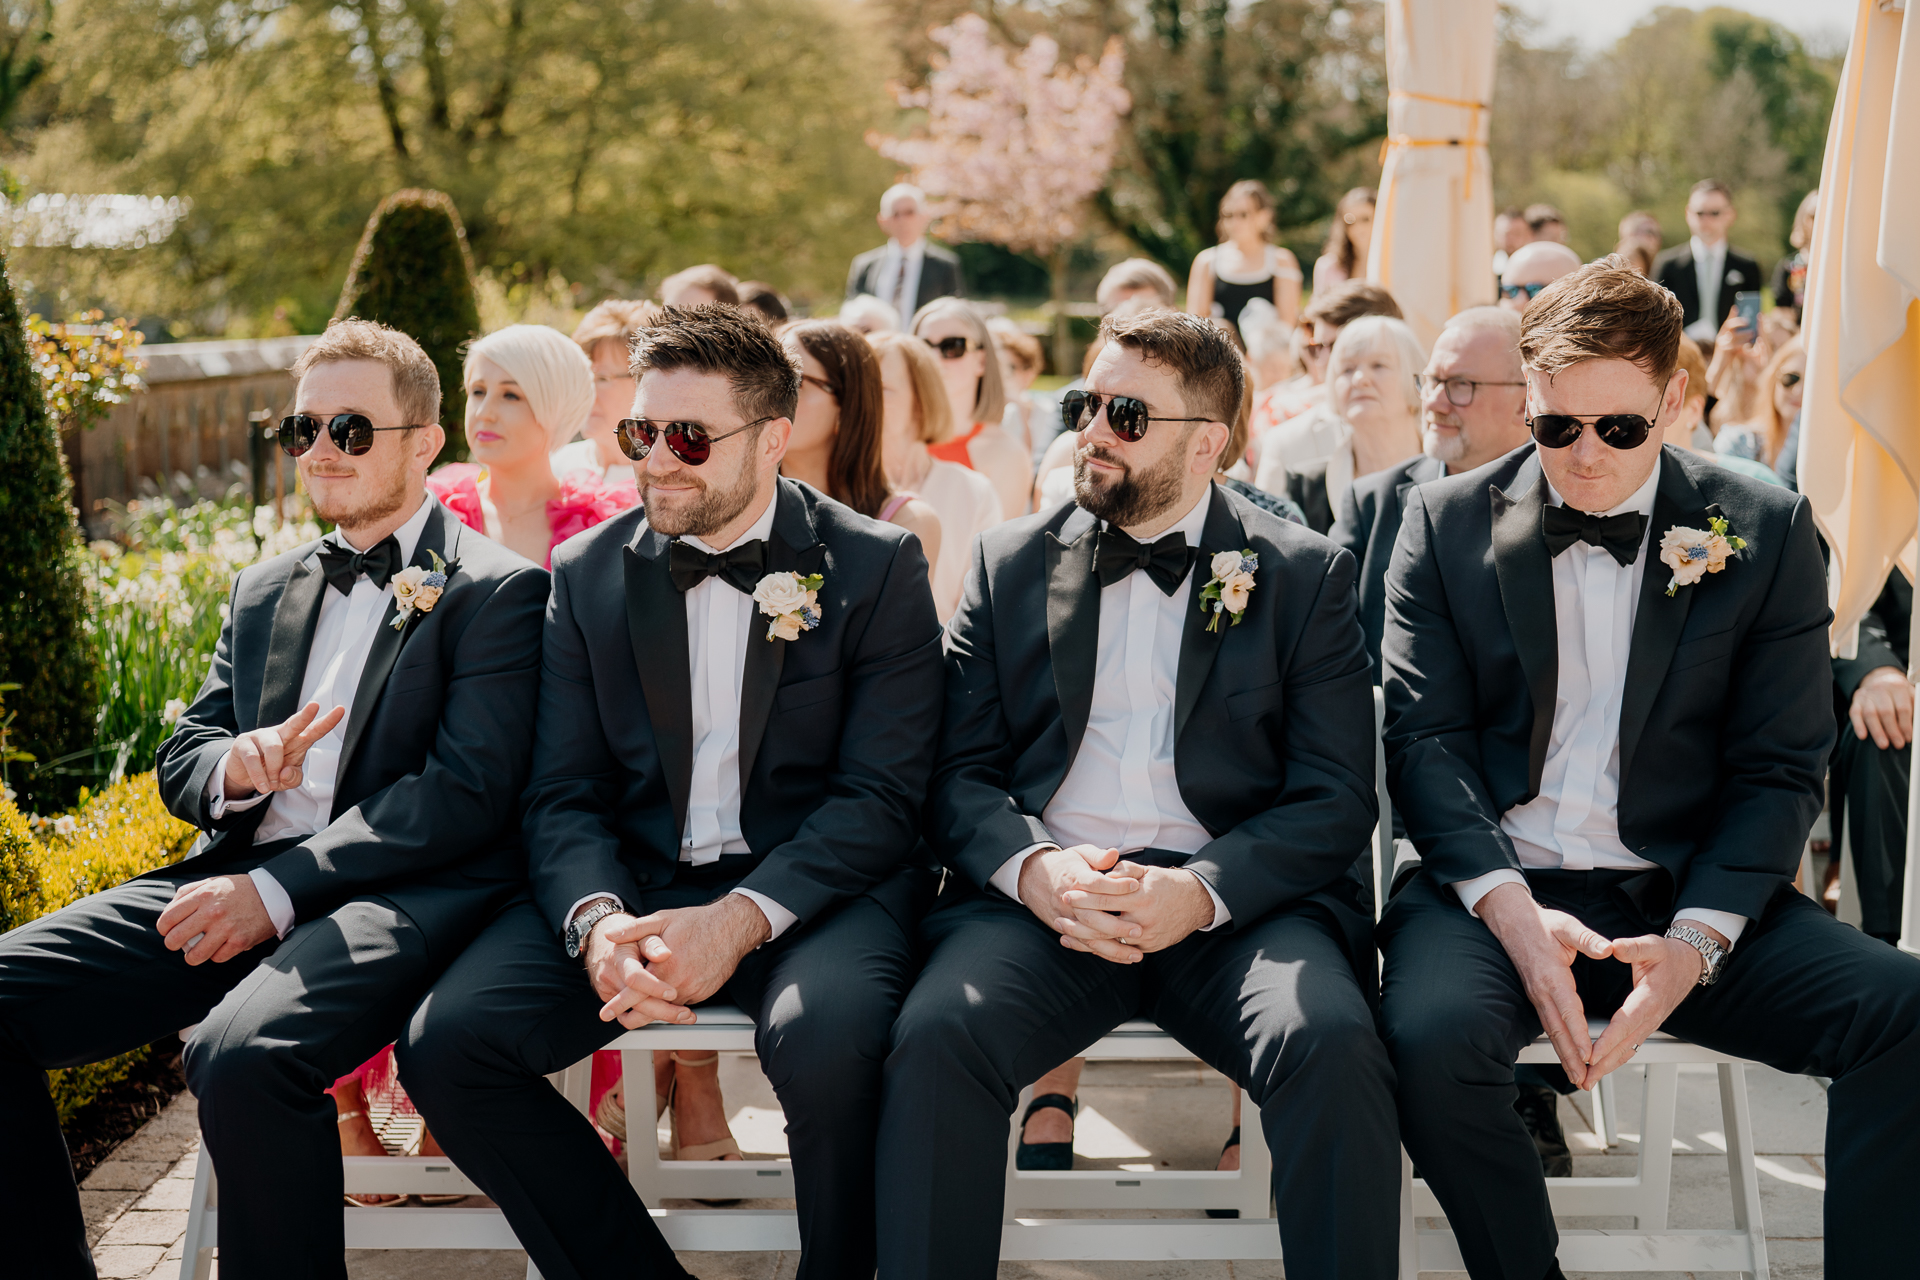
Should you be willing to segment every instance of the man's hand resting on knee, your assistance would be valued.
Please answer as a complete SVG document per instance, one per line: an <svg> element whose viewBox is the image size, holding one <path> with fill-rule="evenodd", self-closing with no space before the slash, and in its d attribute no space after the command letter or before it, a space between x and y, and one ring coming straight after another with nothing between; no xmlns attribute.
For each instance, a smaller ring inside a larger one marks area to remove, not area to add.
<svg viewBox="0 0 1920 1280"><path fill-rule="evenodd" d="M1587 1089L1600 1078L1593 1070L1594 1049L1588 1035L1586 1016L1570 970L1577 954L1601 960L1612 955L1612 944L1569 914L1539 906L1523 884L1509 883L1499 885L1479 899L1475 912L1486 923L1512 960L1545 1031L1574 1086Z"/></svg>
<svg viewBox="0 0 1920 1280"><path fill-rule="evenodd" d="M155 928L164 935L167 949L184 952L188 965L227 961L277 936L274 924L251 878L245 875L218 876L178 887L168 908L157 919Z"/></svg>
<svg viewBox="0 0 1920 1280"><path fill-rule="evenodd" d="M1118 963L1134 963L1143 957L1139 948L1100 934L1075 946L1076 939L1068 938L1062 925L1070 925L1077 910L1069 895L1082 895L1088 899L1112 900L1115 908L1139 892L1143 884L1138 878L1119 874L1103 874L1118 863L1118 850L1079 844L1069 849L1043 848L1030 855L1020 867L1018 882L1019 899L1048 927L1062 933L1064 944Z"/></svg>
<svg viewBox="0 0 1920 1280"><path fill-rule="evenodd" d="M690 1006L714 995L729 979L742 958L771 936L772 928L759 906L743 895L731 894L704 906L660 911L638 918L616 912L595 925L586 947L587 968L595 990L605 1001L600 1017L632 1029L653 1021L693 1023L696 1019Z"/></svg>

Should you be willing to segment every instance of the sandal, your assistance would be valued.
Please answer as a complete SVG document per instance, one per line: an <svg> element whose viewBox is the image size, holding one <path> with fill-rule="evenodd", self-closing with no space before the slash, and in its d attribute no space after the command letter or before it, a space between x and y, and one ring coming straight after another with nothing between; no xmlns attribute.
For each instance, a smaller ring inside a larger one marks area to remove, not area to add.
<svg viewBox="0 0 1920 1280"><path fill-rule="evenodd" d="M617 1091L610 1089L602 1096L592 1115L593 1123L625 1145L627 1141L627 1114L624 1105L624 1089ZM667 1094L656 1093L656 1122L667 1110L672 1101L673 1087L670 1082Z"/></svg>
<svg viewBox="0 0 1920 1280"><path fill-rule="evenodd" d="M670 1116L670 1147L668 1159L678 1161L721 1161L729 1156L741 1161L744 1156L731 1134L722 1139L683 1147L679 1141L677 1116ZM686 1059L676 1051L669 1055L674 1064L696 1068L709 1066L718 1062L718 1052L712 1053L703 1058ZM696 1198L696 1203L712 1207L731 1207L740 1204L739 1198L726 1198L718 1199ZM670 1087L669 1104L677 1088L677 1079Z"/></svg>
<svg viewBox="0 0 1920 1280"><path fill-rule="evenodd" d="M1038 1110L1050 1108L1062 1110L1072 1119L1077 1116L1077 1100L1062 1094L1047 1094L1034 1097L1021 1119L1022 1138L1017 1147L1015 1163L1017 1171L1064 1171L1072 1169L1073 1142L1029 1143L1024 1140L1024 1127Z"/></svg>
<svg viewBox="0 0 1920 1280"><path fill-rule="evenodd" d="M1237 1209L1210 1209L1204 1210L1210 1218L1223 1219L1236 1219L1240 1216ZM1237 1124L1232 1130L1221 1152L1222 1159L1227 1151L1241 1143L1240 1128Z"/></svg>
<svg viewBox="0 0 1920 1280"><path fill-rule="evenodd" d="M353 1194L342 1193L346 1206L369 1209L375 1209L405 1206L410 1197L404 1194L397 1195L392 1198L374 1201L359 1199ZM337 1117L337 1124L367 1116L366 1111L357 1109L339 1113ZM388 1193L361 1193L384 1195Z"/></svg>

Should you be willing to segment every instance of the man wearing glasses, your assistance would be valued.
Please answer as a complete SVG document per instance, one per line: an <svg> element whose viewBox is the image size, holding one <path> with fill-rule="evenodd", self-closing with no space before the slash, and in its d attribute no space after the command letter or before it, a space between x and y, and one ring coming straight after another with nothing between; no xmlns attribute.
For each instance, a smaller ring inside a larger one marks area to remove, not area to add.
<svg viewBox="0 0 1920 1280"><path fill-rule="evenodd" d="M911 926L933 893L934 871L918 828L941 710L940 631L918 540L780 477L802 370L759 321L732 307L673 308L631 338L636 397L615 438L645 476L643 505L572 539L555 553L531 780L522 799L531 889L502 912L438 983L399 1049L401 1076L447 1152L499 1205L547 1278L686 1275L591 1123L543 1080L645 1022L695 1023L698 1004L723 998L754 1017L762 1062L785 1111L797 1186L803 1278L832 1280L874 1274L874 1147L887 1036L912 974ZM625 1093L640 1141L654 1140L635 1081Z"/></svg>
<svg viewBox="0 0 1920 1280"><path fill-rule="evenodd" d="M1729 188L1715 179L1698 182L1690 193L1685 216L1692 235L1687 243L1661 253L1653 263L1653 278L1672 292L1682 305L1686 333L1710 352L1720 327L1733 309L1736 292L1759 290L1762 279L1758 262L1731 249L1727 240L1736 215Z"/></svg>
<svg viewBox="0 0 1920 1280"><path fill-rule="evenodd" d="M1830 1077L1826 1274L1865 1277L1903 1273L1908 1251L1885 1223L1920 1198L1920 962L1838 923L1792 885L1833 744L1824 569L1806 501L1662 445L1660 423L1682 409L1687 374L1678 369L1681 306L1615 255L1555 282L1526 314L1520 340L1534 444L1470 475L1435 480L1412 491L1388 580L1384 649L1389 787L1424 863L1382 917L1383 1027L1398 1074L1402 1140L1447 1212L1474 1280L1558 1278L1557 1235L1536 1151L1514 1111L1514 1056L1544 1029L1572 1083L1590 1089L1657 1029L1790 1072ZM1588 1015L1612 1017L1603 1035L1589 1039Z"/></svg>
<svg viewBox="0 0 1920 1280"><path fill-rule="evenodd" d="M1518 315L1524 315L1534 299L1548 284L1582 266L1580 256L1565 244L1549 240L1535 240L1516 251L1510 258L1500 280L1498 305Z"/></svg>

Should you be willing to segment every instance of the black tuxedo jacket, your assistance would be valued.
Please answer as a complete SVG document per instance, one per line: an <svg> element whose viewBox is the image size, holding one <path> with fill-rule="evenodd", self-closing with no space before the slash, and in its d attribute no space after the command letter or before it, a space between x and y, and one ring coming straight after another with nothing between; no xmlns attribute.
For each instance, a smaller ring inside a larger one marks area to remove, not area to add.
<svg viewBox="0 0 1920 1280"><path fill-rule="evenodd" d="M821 623L792 641L764 639L768 618L754 612L740 696L741 831L757 863L741 882L807 921L839 902L870 893L908 926L931 885L932 867L918 830L941 708L940 631L919 541L893 525L870 520L802 484L782 479L768 549L769 572L821 573ZM556 552L546 625L534 771L526 793L524 821L535 900L558 933L573 903L592 892L614 892L636 913L646 912L646 893L673 880L685 821L695 749L685 596L669 580L668 537L647 526L643 508L634 508L571 540Z"/></svg>
<svg viewBox="0 0 1920 1280"><path fill-rule="evenodd" d="M1892 666L1904 672L1908 668L1909 658L1913 587L1899 568L1890 572L1882 593L1859 624L1857 652L1853 659L1833 658L1832 668L1838 691L1845 700L1842 713L1866 675L1879 667Z"/></svg>
<svg viewBox="0 0 1920 1280"><path fill-rule="evenodd" d="M1239 927L1300 899L1313 897L1339 912L1341 927L1352 930L1366 889L1352 873L1376 820L1370 680L1353 599L1353 559L1323 538L1214 485L1188 599L1193 602L1176 667L1175 771L1182 798L1214 839L1183 863L1214 887ZM1052 838L1040 816L1069 771L1090 717L1098 646L1100 583L1093 570L1097 519L1072 504L999 525L978 538L960 609L948 625L945 719L930 800L930 841L945 864L980 888L1010 856ZM1243 620L1210 633L1196 597L1212 553L1252 548L1260 560ZM1369 896L1360 937L1371 932Z"/></svg>
<svg viewBox="0 0 1920 1280"><path fill-rule="evenodd" d="M392 601L379 627L348 715L330 825L261 864L286 890L300 922L324 915L354 896L412 885L445 892L410 893L407 911L431 938L471 924L473 890L489 894L522 878L517 796L527 776L538 681L539 639L548 573L463 525L442 504L435 502L410 563L428 568L436 551L448 565L449 583L432 611L416 612L396 631ZM245 857L271 801L214 820L206 792L211 775L240 732L278 723L295 712L326 585L315 542L245 569L237 576L207 680L156 756L160 793L170 812L212 834L204 856L212 865Z"/></svg>
<svg viewBox="0 0 1920 1280"><path fill-rule="evenodd" d="M1691 246L1690 241L1662 252L1653 263L1653 278L1676 296L1683 306L1683 324L1691 325L1700 318L1700 296ZM1729 246L1724 256L1721 281L1714 320L1716 326L1723 324L1733 308L1734 293L1738 291L1756 291L1762 287L1763 279L1756 261L1738 253Z"/></svg>
<svg viewBox="0 0 1920 1280"><path fill-rule="evenodd" d="M954 251L926 240L921 274L917 286L914 310L937 298L962 295L963 285L960 260ZM860 254L852 260L845 297L852 298L861 294L876 295L876 286L887 249L885 245ZM910 314L902 317L903 325L911 320ZM882 299L891 305L893 298Z"/></svg>
<svg viewBox="0 0 1920 1280"><path fill-rule="evenodd" d="M1444 476L1445 464L1422 453L1380 472L1355 479L1327 536L1352 554L1358 565L1358 593L1360 621L1377 684L1381 678L1380 653L1385 613L1385 581L1410 488Z"/></svg>
<svg viewBox="0 0 1920 1280"><path fill-rule="evenodd" d="M1795 872L1810 825L1821 807L1827 756L1834 742L1826 631L1830 619L1818 544L1806 500L1669 447L1664 450L1627 663L1619 738L1619 835L1626 847L1669 872L1662 908L1709 908L1756 918ZM1541 530L1547 485L1531 444L1486 468L1420 485L1411 492L1388 578L1384 651L1388 772L1392 797L1429 872L1448 884L1520 864L1499 818L1539 793L1557 696L1557 634L1551 564ZM1673 526L1705 529L1717 514L1748 544L1720 572L1666 596L1670 573L1657 557L1660 539Z"/></svg>

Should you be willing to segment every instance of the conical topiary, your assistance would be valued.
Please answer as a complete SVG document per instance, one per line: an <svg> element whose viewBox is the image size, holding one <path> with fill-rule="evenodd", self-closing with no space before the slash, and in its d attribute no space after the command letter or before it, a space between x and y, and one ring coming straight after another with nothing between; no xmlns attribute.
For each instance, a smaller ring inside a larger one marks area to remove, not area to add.
<svg viewBox="0 0 1920 1280"><path fill-rule="evenodd" d="M448 446L441 457L464 457L462 377L463 348L480 333L481 325L471 259L463 225L453 201L443 192L406 188L387 196L371 215L351 264L334 318L356 317L382 323L408 334L421 344L438 369L442 390L441 425L447 430Z"/></svg>
<svg viewBox="0 0 1920 1280"><path fill-rule="evenodd" d="M71 484L56 427L48 414L4 258L0 255L0 684L20 686L3 693L6 747L35 757L4 765L6 781L18 791L20 808L45 812L63 809L72 801L79 777L47 771L52 761L89 745L96 712L94 663L85 627L86 606L79 557L82 540L71 501Z"/></svg>

